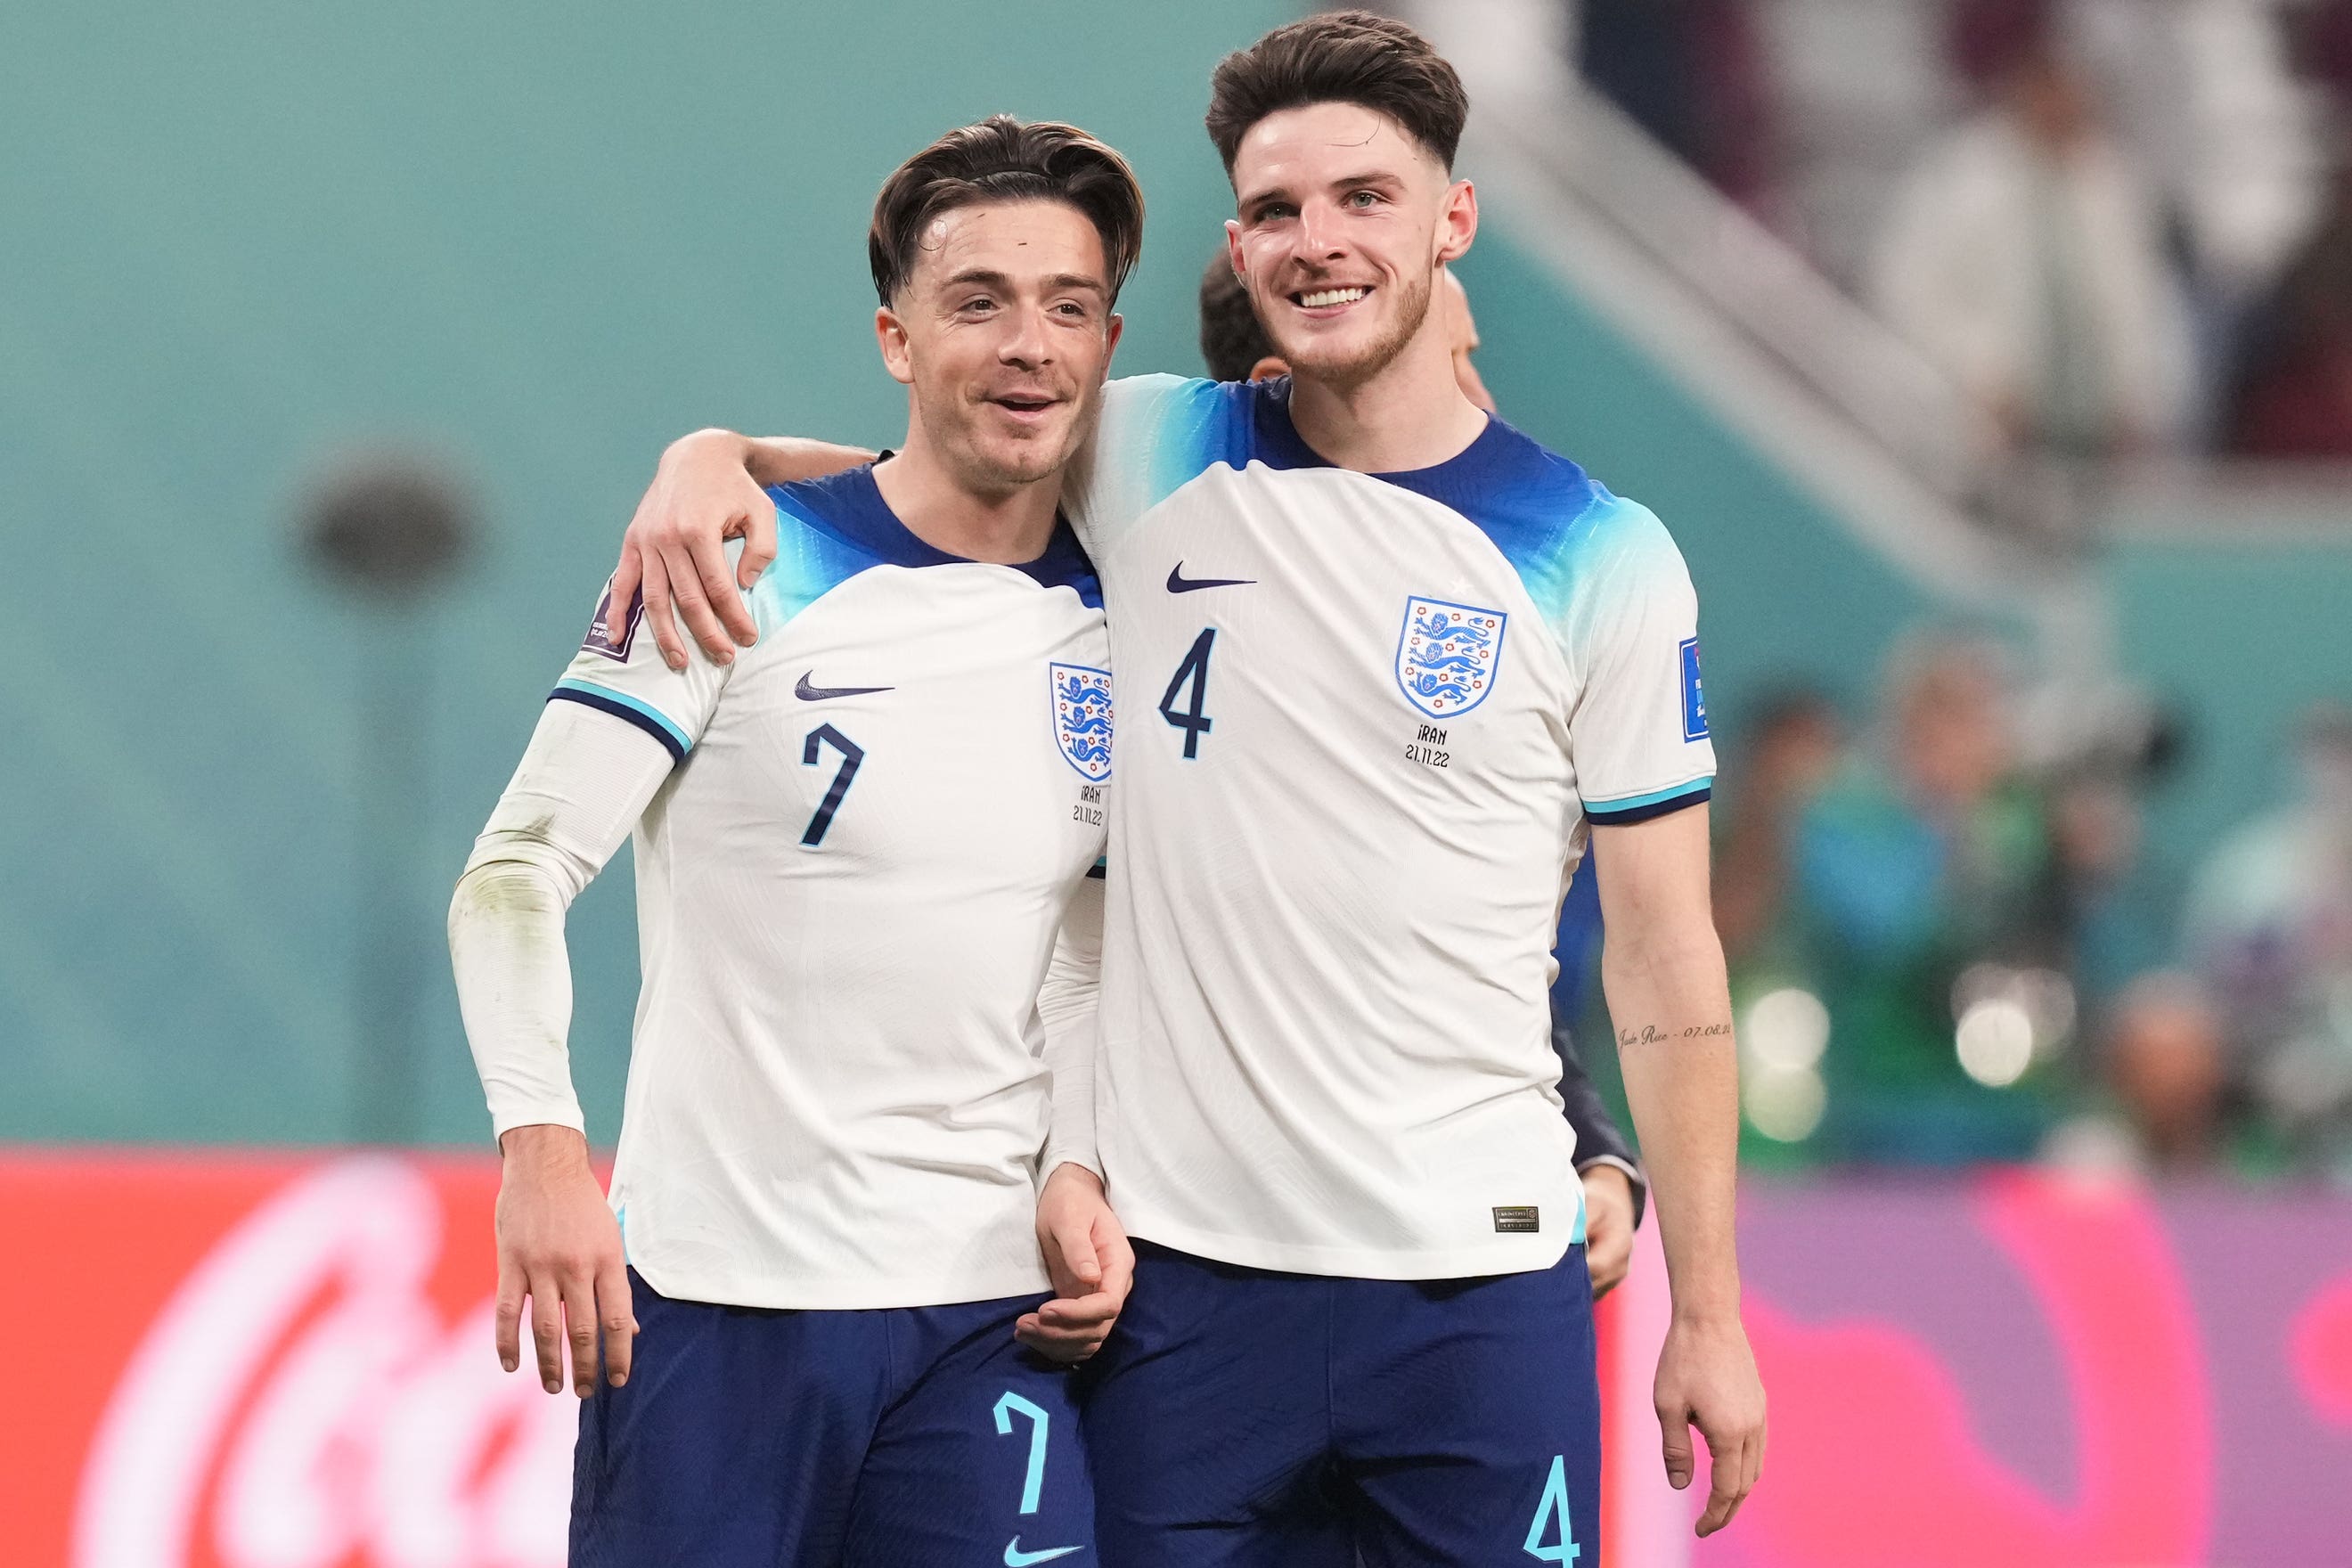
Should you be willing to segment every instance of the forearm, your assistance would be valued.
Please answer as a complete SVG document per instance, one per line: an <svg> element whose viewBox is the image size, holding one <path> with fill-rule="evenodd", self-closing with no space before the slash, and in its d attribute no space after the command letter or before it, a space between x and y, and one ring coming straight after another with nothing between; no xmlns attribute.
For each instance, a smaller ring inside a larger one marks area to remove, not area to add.
<svg viewBox="0 0 2352 1568"><path fill-rule="evenodd" d="M1052 1078L1052 1122L1041 1169L1047 1176L1061 1163L1076 1163L1101 1176L1095 1126L1095 1062L1097 1045L1102 882L1089 878L1073 896L1036 1005L1045 1038L1044 1056Z"/></svg>
<svg viewBox="0 0 2352 1568"><path fill-rule="evenodd" d="M1616 1029L1622 1073L1638 1135L1678 1316L1700 1318L1734 1317L1739 1303L1734 1227L1738 1118L1738 1070L1724 960L1710 928L1661 940L1624 942L1612 932L1602 959L1603 984Z"/></svg>
<svg viewBox="0 0 2352 1568"><path fill-rule="evenodd" d="M567 1042L572 996L563 925L568 900L551 868L522 855L521 845L486 845L460 879L449 908L448 933L461 1014L492 1119L493 1131L503 1142L509 1130L541 1123L584 1131L584 1121L571 1082Z"/></svg>
<svg viewBox="0 0 2352 1568"><path fill-rule="evenodd" d="M557 701L544 710L530 748L474 848L450 903L447 929L461 1013L498 1136L525 1125L550 1124L585 1131L570 1078L567 1042L572 996L563 924L570 903L617 848L671 766L667 751L642 731L575 704Z"/></svg>
<svg viewBox="0 0 2352 1568"><path fill-rule="evenodd" d="M876 460L877 453L867 449L792 437L731 437L741 445L741 462L753 479L763 487L821 478Z"/></svg>

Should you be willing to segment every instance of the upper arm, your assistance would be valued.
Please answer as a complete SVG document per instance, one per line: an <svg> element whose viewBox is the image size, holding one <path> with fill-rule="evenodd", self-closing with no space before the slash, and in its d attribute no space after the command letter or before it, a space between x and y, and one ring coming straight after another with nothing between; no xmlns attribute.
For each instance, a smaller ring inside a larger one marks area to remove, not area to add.
<svg viewBox="0 0 2352 1568"><path fill-rule="evenodd" d="M486 868L517 862L550 874L566 904L613 858L675 765L667 749L644 730L583 704L551 700L546 706L524 755L478 841L467 865L469 877Z"/></svg>
<svg viewBox="0 0 2352 1568"><path fill-rule="evenodd" d="M1710 898L1708 808L1704 803L1627 825L1594 827L1597 887L1602 907L1604 941L1611 947L1657 941L1715 940Z"/></svg>
<svg viewBox="0 0 2352 1568"><path fill-rule="evenodd" d="M673 762L682 762L707 727L732 668L716 665L698 647L691 652L685 670L670 670L651 637L641 636L642 599L636 595L617 620L609 579L584 640L551 696L551 702L570 702L591 709L637 729L666 749Z"/></svg>
<svg viewBox="0 0 2352 1568"><path fill-rule="evenodd" d="M1585 816L1596 827L1625 826L1675 813L1708 798L1716 768L1699 672L1696 597L1681 554L1654 516L1633 503L1612 500L1610 513L1596 521L1573 599L1562 616L1562 640L1577 681L1575 706L1569 717L1570 750Z"/></svg>

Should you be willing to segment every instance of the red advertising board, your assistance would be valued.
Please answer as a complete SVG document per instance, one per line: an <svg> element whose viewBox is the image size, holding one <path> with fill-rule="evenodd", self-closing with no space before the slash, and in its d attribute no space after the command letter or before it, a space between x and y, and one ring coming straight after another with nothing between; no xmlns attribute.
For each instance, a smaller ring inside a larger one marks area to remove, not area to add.
<svg viewBox="0 0 2352 1568"><path fill-rule="evenodd" d="M2352 1558L2352 1199L2141 1190L2000 1172L1959 1182L1759 1189L1746 1194L1742 1231L1749 1323L1773 1405L1765 1481L1732 1529L1701 1544L1687 1531L1700 1497L1664 1488L1647 1385L1666 1306L1654 1237L1645 1233L1633 1279L1603 1310L1608 1563L1636 1568L2088 1568L2200 1564L2294 1568ZM562 1563L574 1403L499 1369L490 1345L492 1163L470 1157L18 1153L0 1155L0 1256L8 1259L14 1357L0 1429L0 1561L71 1568L549 1568Z"/></svg>

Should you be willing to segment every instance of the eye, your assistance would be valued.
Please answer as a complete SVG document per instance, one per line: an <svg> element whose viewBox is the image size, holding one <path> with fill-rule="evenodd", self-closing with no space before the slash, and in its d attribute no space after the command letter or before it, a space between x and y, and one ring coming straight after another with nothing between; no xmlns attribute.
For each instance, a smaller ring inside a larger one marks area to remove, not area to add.
<svg viewBox="0 0 2352 1568"><path fill-rule="evenodd" d="M1359 190L1349 194L1345 199L1347 205L1360 210L1378 205L1381 199L1377 194L1369 190Z"/></svg>
<svg viewBox="0 0 2352 1568"><path fill-rule="evenodd" d="M1268 203L1259 207L1255 216L1256 222L1263 223L1277 221L1295 216L1296 209L1288 203Z"/></svg>
<svg viewBox="0 0 2352 1568"><path fill-rule="evenodd" d="M982 294L967 300L959 309L965 313L985 313L995 309L996 301L992 298Z"/></svg>
<svg viewBox="0 0 2352 1568"><path fill-rule="evenodd" d="M1057 313L1069 320L1081 321L1087 319L1088 312L1085 305L1074 300L1066 300L1055 307Z"/></svg>

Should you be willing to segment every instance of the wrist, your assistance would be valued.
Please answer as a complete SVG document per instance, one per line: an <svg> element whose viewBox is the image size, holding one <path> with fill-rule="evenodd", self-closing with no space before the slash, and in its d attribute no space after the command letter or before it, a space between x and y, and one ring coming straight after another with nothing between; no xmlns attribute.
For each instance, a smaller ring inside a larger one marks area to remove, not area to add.
<svg viewBox="0 0 2352 1568"><path fill-rule="evenodd" d="M1742 1331L1738 1288L1735 1282L1727 1288L1704 1293L1675 1292L1670 1312L1670 1326L1688 1332L1709 1333L1728 1330Z"/></svg>
<svg viewBox="0 0 2352 1568"><path fill-rule="evenodd" d="M524 1169L539 1174L592 1172L586 1139L580 1130L559 1123L534 1123L509 1128L499 1139L505 1169Z"/></svg>
<svg viewBox="0 0 2352 1568"><path fill-rule="evenodd" d="M739 433L720 427L707 427L676 438L664 452L663 467L670 467L680 464L699 464L708 461L744 466L750 455L751 446L749 438Z"/></svg>
<svg viewBox="0 0 2352 1568"><path fill-rule="evenodd" d="M1104 1190L1101 1179L1089 1166L1072 1161L1065 1160L1055 1165L1049 1173L1046 1182L1047 1186L1066 1186L1074 1183L1080 1184L1095 1195L1101 1195Z"/></svg>

